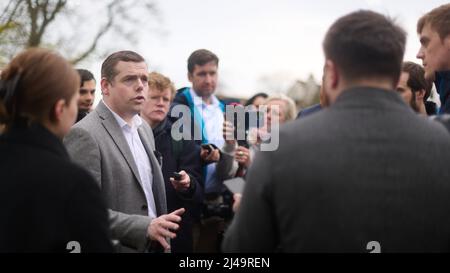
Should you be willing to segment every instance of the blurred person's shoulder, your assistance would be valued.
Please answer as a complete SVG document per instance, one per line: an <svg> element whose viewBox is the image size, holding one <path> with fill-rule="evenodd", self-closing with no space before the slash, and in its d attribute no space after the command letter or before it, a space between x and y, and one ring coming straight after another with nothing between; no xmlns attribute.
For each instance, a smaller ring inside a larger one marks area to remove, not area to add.
<svg viewBox="0 0 450 273"><path fill-rule="evenodd" d="M311 134L316 134L319 132L326 131L328 127L325 125L332 123L335 116L331 113L329 108L323 108L319 111L316 111L313 115L309 115L302 118L298 119L288 122L280 127L280 131L283 135L283 133L294 136L293 134L296 132L302 132L301 136L299 135L296 136L297 138L303 136Z"/></svg>
<svg viewBox="0 0 450 273"><path fill-rule="evenodd" d="M435 116L431 116L430 119L435 121L443 125L447 130L450 134L450 114L445 114L443 115Z"/></svg>

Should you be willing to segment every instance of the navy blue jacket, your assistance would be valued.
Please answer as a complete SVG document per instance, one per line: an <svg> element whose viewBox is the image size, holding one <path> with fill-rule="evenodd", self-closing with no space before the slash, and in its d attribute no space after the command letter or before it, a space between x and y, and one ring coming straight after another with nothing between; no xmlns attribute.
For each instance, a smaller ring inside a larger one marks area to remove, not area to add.
<svg viewBox="0 0 450 273"><path fill-rule="evenodd" d="M303 118L321 110L322 108L323 107L319 104L315 104L300 111L297 116L297 119Z"/></svg>
<svg viewBox="0 0 450 273"><path fill-rule="evenodd" d="M441 107L439 113L440 114L450 114L450 71L442 71L444 72L440 72L436 73L436 76L435 83L437 91L439 94L441 103Z"/></svg>

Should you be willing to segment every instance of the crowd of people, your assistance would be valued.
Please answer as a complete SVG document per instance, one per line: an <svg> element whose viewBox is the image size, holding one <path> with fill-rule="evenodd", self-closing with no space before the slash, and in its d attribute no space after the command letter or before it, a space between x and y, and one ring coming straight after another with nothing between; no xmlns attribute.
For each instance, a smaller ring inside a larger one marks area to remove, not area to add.
<svg viewBox="0 0 450 273"><path fill-rule="evenodd" d="M97 81L91 72L84 69L75 70L67 60L51 50L35 48L19 53L0 73L0 212L7 220L0 222L0 252L112 252L127 253L306 252L365 252L374 241L382 252L449 252L450 210L450 17L450 3L433 9L418 20L417 30L421 47L417 55L423 66L404 59L406 32L389 17L369 10L356 11L339 18L326 33L323 44L325 59L319 104L298 111L292 99L284 95L255 94L245 105L236 104L227 105L215 95L218 79L219 57L205 48L194 51L187 60L187 72L191 86L177 89L168 77L157 72L149 72L145 58L133 51L115 51L103 61L100 82L102 100L94 107ZM232 192L223 182L235 178L246 180L243 192ZM440 97L440 107L428 100L434 85ZM276 147L267 151L268 142Z"/></svg>

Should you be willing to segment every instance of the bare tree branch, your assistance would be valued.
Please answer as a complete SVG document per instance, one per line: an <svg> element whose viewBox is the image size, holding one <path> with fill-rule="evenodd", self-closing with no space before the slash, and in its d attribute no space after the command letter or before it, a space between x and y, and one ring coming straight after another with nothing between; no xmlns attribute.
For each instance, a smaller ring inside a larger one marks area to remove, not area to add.
<svg viewBox="0 0 450 273"><path fill-rule="evenodd" d="M99 30L91 44L87 49L76 58L71 61L74 64L76 64L88 57L97 47L97 45L100 39L110 30L113 25L114 21L114 8L119 4L120 0L115 0L109 4L108 7L108 20L106 24Z"/></svg>
<svg viewBox="0 0 450 273"><path fill-rule="evenodd" d="M7 4L2 13L0 16L0 20L6 15L10 7L13 3L14 2L16 1L12 0L9 0L8 4ZM17 7L17 2L16 5Z"/></svg>
<svg viewBox="0 0 450 273"><path fill-rule="evenodd" d="M44 3L39 5L40 10L42 11L43 17L43 21L42 25L47 20L47 16L48 12L47 13L48 8L49 0L46 0Z"/></svg>
<svg viewBox="0 0 450 273"><path fill-rule="evenodd" d="M95 2L94 6L99 8L98 12L89 10L86 13L101 14L98 18L102 23L98 24L95 19L93 24L86 27L89 17L80 17L79 21L70 22L73 18L86 12L82 8L86 3L71 6L72 2L65 0L0 0L5 4L0 4L1 9L0 14L0 54L8 58L24 48L38 46L47 46L55 48L72 57L72 62L77 63L87 58L100 47L101 40L110 33L114 34L126 43L139 42L136 38L139 31L145 31L141 27L136 30L136 26L147 26L150 31L147 21L149 16L158 19L155 0L104 0L100 2ZM78 44L70 42L79 35L91 39ZM75 26L67 32L67 28L61 29L56 22L62 22L61 26L67 27L66 22ZM152 28L151 32L159 33Z"/></svg>
<svg viewBox="0 0 450 273"><path fill-rule="evenodd" d="M12 11L10 12L8 17L9 17L4 24L9 24L12 20L12 19L15 15L17 10L19 7L24 1L22 0L10 0L3 12L1 16L0 17L0 21L2 21L2 18L6 16L7 16L9 10L11 5L15 2L16 2L14 6Z"/></svg>
<svg viewBox="0 0 450 273"><path fill-rule="evenodd" d="M46 0L46 1L43 6L43 21L38 33L39 41L39 43L48 25L54 20L56 16L66 4L68 2L65 0L58 0L58 1L54 9L51 13L50 17L47 18L48 6L48 0Z"/></svg>
<svg viewBox="0 0 450 273"><path fill-rule="evenodd" d="M37 42L40 42L36 39L37 23L37 16L38 18L37 10L33 5L32 1L30 0L26 0L28 13L30 18L30 24L31 30L30 28L30 33L28 41L28 46L34 46L40 44Z"/></svg>

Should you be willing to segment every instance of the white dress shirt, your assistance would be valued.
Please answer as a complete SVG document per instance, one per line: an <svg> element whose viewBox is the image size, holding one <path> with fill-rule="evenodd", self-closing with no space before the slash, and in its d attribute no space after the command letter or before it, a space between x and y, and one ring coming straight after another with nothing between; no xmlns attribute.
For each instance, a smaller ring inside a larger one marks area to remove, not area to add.
<svg viewBox="0 0 450 273"><path fill-rule="evenodd" d="M219 148L223 146L225 142L223 135L223 131L224 113L221 108L219 100L213 95L211 96L212 102L211 104L206 104L201 97L196 94L195 92L191 87L190 92L193 102L201 117L204 123L208 143L213 143ZM221 185L216 176L216 164L209 164L207 167L207 173L205 181L205 192L220 192Z"/></svg>
<svg viewBox="0 0 450 273"><path fill-rule="evenodd" d="M105 104L106 106L111 112L117 121L122 130L131 152L138 170L143 189L146 197L148 208L148 213L151 218L157 218L156 207L152 187L153 178L151 165L149 157L143 145L138 132L138 128L142 125L143 122L139 115L135 115L132 119L131 126L125 121L117 114L108 107L106 103Z"/></svg>

